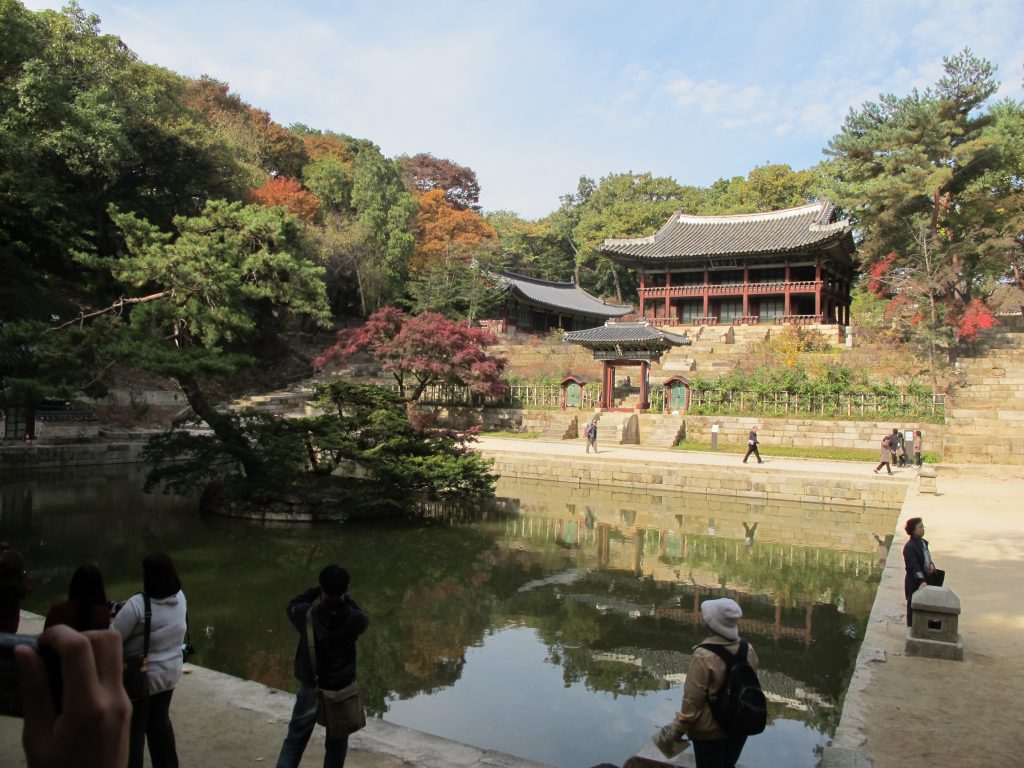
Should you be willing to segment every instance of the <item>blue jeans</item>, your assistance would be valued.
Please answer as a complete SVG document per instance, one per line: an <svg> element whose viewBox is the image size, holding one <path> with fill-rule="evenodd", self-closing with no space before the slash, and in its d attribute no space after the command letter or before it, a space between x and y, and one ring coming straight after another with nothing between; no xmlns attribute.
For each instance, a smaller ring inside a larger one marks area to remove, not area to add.
<svg viewBox="0 0 1024 768"><path fill-rule="evenodd" d="M276 768L298 768L307 744L316 724L317 704L316 688L302 684L296 696L296 700L286 736L279 755ZM324 768L342 768L347 754L348 736L336 740L326 739L325 746Z"/></svg>

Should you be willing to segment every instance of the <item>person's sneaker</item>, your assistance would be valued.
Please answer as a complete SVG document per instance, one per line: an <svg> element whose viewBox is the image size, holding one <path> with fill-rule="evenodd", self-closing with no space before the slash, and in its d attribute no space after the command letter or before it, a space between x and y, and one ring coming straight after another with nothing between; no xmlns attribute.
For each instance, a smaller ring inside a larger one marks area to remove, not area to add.
<svg viewBox="0 0 1024 768"><path fill-rule="evenodd" d="M879 470L878 469L874 469L873 472L877 475Z"/></svg>

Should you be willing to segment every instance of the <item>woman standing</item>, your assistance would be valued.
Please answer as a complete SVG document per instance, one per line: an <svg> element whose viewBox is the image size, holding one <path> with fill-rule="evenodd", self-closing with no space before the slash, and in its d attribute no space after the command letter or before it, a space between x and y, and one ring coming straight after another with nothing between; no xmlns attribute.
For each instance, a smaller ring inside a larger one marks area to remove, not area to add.
<svg viewBox="0 0 1024 768"><path fill-rule="evenodd" d="M68 600L53 605L47 612L44 629L59 624L65 624L80 632L109 629L111 624L111 611L106 595L102 574L95 565L88 564L78 567L72 577L69 587Z"/></svg>
<svg viewBox="0 0 1024 768"><path fill-rule="evenodd" d="M920 430L915 430L912 446L915 458L916 466L920 468L922 465L922 461L921 457L923 441L922 438L922 434Z"/></svg>
<svg viewBox="0 0 1024 768"><path fill-rule="evenodd" d="M927 540L923 539L925 528L922 518L914 517L907 521L905 528L909 538L902 550L906 569L905 582L905 594L907 602L907 625L912 626L912 598L915 592L928 585L943 586L945 572L937 569L932 560Z"/></svg>
<svg viewBox="0 0 1024 768"><path fill-rule="evenodd" d="M171 558L166 553L148 554L143 561L143 592L132 596L122 607L115 618L113 626L123 637L125 657L143 652L145 624L146 600L148 596L151 609L151 620L148 661L148 695L133 702L129 744L129 768L142 768L144 745L147 739L153 768L178 768L174 731L168 714L173 692L182 674L182 644L186 630L186 600Z"/></svg>

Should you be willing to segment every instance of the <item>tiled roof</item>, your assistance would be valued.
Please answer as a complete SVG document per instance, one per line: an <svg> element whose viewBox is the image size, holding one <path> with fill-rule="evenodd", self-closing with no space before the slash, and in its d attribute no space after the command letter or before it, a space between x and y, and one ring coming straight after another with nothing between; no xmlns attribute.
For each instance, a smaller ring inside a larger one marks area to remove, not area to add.
<svg viewBox="0 0 1024 768"><path fill-rule="evenodd" d="M570 343L593 344L610 344L659 342L664 345L671 346L685 345L688 339L676 334L672 334L650 325L646 322L638 322L624 323L608 322L603 326L577 331L565 333L563 338Z"/></svg>
<svg viewBox="0 0 1024 768"><path fill-rule="evenodd" d="M625 239L606 239L599 249L607 254L643 259L694 258L713 256L792 252L842 242L849 253L853 251L853 243L848 220L833 221L834 207L827 200L807 205L773 212L720 216L692 216L677 211L660 231L648 237Z"/></svg>
<svg viewBox="0 0 1024 768"><path fill-rule="evenodd" d="M527 277L511 273L497 272L495 275L507 290L518 295L526 301L556 310L589 316L606 318L619 317L634 311L632 306L606 303L583 290L573 283L554 282Z"/></svg>

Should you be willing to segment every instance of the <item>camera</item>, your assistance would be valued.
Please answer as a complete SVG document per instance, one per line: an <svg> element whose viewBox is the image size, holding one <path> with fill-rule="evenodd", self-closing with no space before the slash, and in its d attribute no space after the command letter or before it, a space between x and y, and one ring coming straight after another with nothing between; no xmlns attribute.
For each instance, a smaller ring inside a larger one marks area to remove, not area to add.
<svg viewBox="0 0 1024 768"><path fill-rule="evenodd" d="M35 637L30 635L0 633L0 715L22 717L22 708L19 671L14 656L14 649L19 645L24 645L29 647L43 658L47 668L50 690L55 712L59 712L61 708L62 686L59 657L51 648L39 645Z"/></svg>

